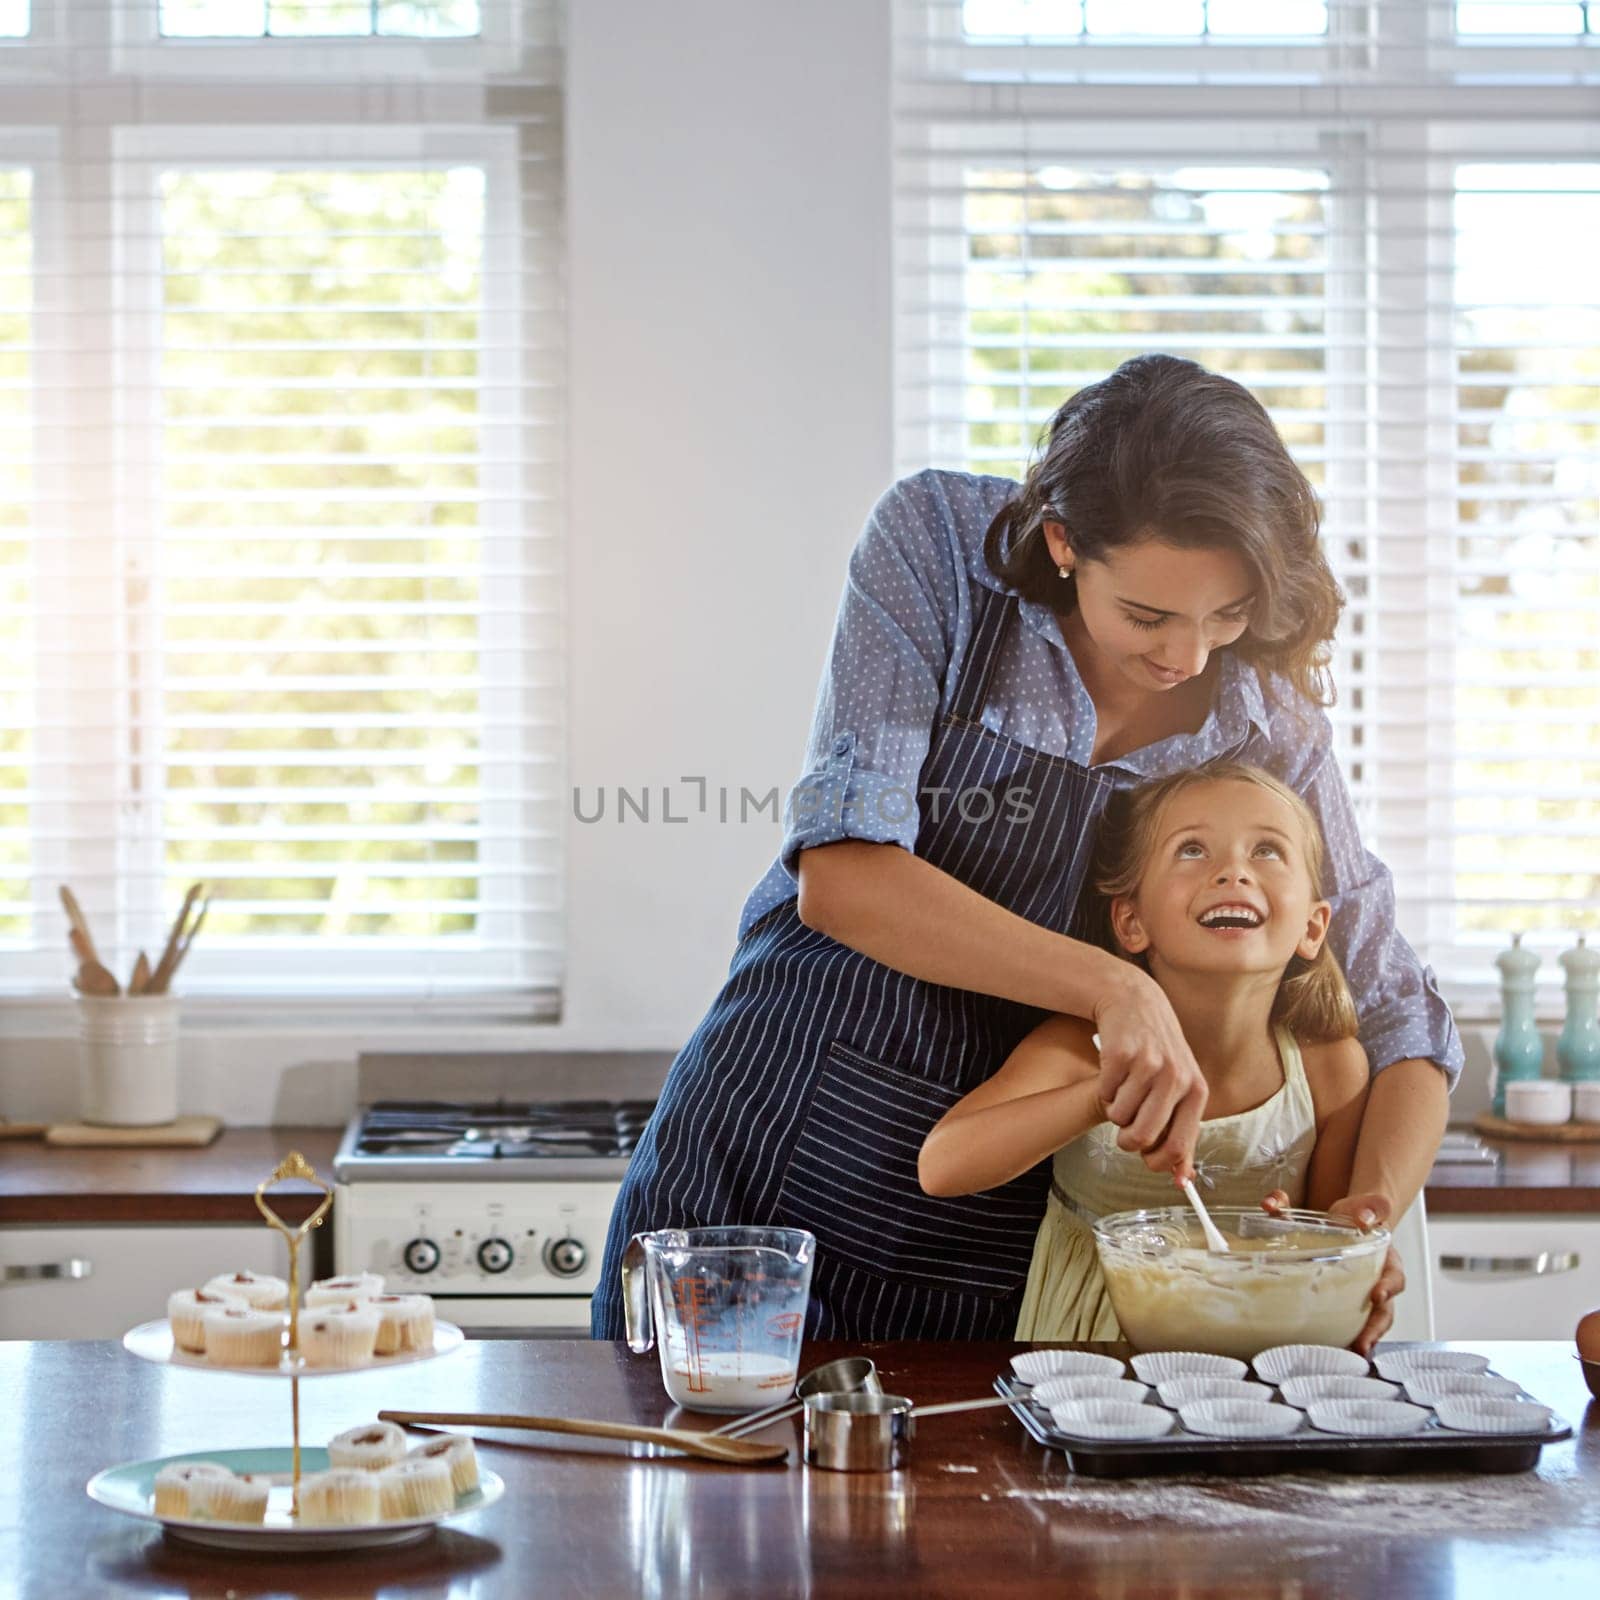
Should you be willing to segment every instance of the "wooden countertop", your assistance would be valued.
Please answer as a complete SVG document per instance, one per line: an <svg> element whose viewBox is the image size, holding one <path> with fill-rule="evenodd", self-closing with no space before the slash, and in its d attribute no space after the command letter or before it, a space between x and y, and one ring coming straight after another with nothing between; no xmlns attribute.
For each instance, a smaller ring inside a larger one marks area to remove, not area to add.
<svg viewBox="0 0 1600 1600"><path fill-rule="evenodd" d="M228 1128L209 1146L198 1148L67 1148L27 1140L7 1141L0 1149L0 1225L27 1223L198 1223L261 1222L253 1198L255 1189L289 1150L299 1149L323 1179L332 1182L332 1160L343 1130L323 1127ZM309 1214L317 1197L286 1192L274 1202L284 1219L295 1223Z"/></svg>
<svg viewBox="0 0 1600 1600"><path fill-rule="evenodd" d="M268 1380L174 1371L139 1362L111 1343L0 1344L0 1387L24 1454L6 1483L0 1561L21 1594L100 1597L245 1593L307 1596L637 1596L918 1596L1298 1596L1305 1600L1443 1600L1477 1594L1590 1592L1600 1558L1600 1415L1565 1344L1481 1344L1495 1366L1553 1405L1578 1432L1572 1441L1545 1448L1538 1471L1507 1476L1190 1478L1109 1480L1073 1477L1061 1456L1036 1446L1004 1410L924 1419L909 1469L894 1475L833 1474L800 1466L796 1424L773 1429L796 1445L788 1466L743 1470L627 1454L628 1446L539 1435L482 1435L481 1458L506 1480L505 1499L412 1547L301 1559L201 1551L88 1501L82 1485L103 1466L190 1451L289 1442L288 1386ZM390 1406L671 1421L655 1360L603 1342L488 1342L397 1375L315 1380L300 1388L305 1442L318 1443ZM1019 1345L902 1343L868 1347L890 1388L930 1402L983 1394ZM808 1366L847 1348L811 1345ZM111 1426L84 1417L84 1393Z"/></svg>
<svg viewBox="0 0 1600 1600"><path fill-rule="evenodd" d="M1500 1154L1496 1165L1436 1166L1424 1189L1429 1215L1501 1213L1600 1213L1600 1143L1593 1144L1497 1139L1480 1136L1484 1145Z"/></svg>
<svg viewBox="0 0 1600 1600"><path fill-rule="evenodd" d="M323 1127L229 1128L210 1146L199 1149L97 1149L52 1147L37 1141L9 1141L0 1147L0 1223L160 1223L257 1221L253 1189L287 1151L298 1147L322 1176L332 1179L332 1159L343 1130ZM1502 1153L1498 1166L1438 1168L1425 1187L1429 1214L1508 1213L1600 1213L1600 1146L1486 1141ZM311 1209L286 1196L284 1216L296 1221Z"/></svg>

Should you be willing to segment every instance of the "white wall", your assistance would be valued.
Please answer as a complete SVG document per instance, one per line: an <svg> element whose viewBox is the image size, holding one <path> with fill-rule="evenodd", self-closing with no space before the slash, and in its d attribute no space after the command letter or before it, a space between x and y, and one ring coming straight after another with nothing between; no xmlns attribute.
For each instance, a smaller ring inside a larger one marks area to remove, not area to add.
<svg viewBox="0 0 1600 1600"><path fill-rule="evenodd" d="M569 186L572 438L571 774L592 805L595 785L672 786L677 814L697 799L681 775L707 775L711 814L682 825L570 824L569 1015L574 1026L642 1025L675 1044L694 1026L728 964L740 902L773 856L778 830L768 821L718 823L717 787L765 791L795 781L849 546L892 471L889 67L888 6L845 0L750 4L729 0L581 0L570 8Z"/></svg>
<svg viewBox="0 0 1600 1600"><path fill-rule="evenodd" d="M570 7L567 112L570 342L569 775L593 802L597 787L653 788L652 823L569 823L567 1011L561 1027L507 1036L445 1029L444 1046L677 1047L710 1001L732 951L738 908L777 847L774 822L717 823L717 791L782 789L798 775L816 685L851 544L891 473L889 6L841 0L753 4L729 0L576 0ZM184 1110L216 1112L237 1123L344 1120L353 1104L357 1048L417 1048L419 1030L336 1034L298 1028L291 1011L275 1029L187 1030L182 1090ZM65 1008L47 1025L22 1012L0 1020L0 1112L18 1120L75 1114L74 1057ZM682 815L697 797L683 775L706 777L711 815L673 826L657 820L663 784Z"/></svg>

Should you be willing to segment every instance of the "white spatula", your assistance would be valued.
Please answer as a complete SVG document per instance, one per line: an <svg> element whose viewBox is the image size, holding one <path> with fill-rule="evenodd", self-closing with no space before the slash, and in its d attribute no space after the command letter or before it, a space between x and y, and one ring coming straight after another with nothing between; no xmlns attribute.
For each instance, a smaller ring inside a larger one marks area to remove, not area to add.
<svg viewBox="0 0 1600 1600"><path fill-rule="evenodd" d="M1184 1178L1181 1187L1199 1220L1209 1249L1214 1252L1230 1253L1230 1246L1210 1217L1198 1195L1191 1178ZM1101 1048L1100 1036L1096 1032L1092 1037L1092 1042L1097 1051Z"/></svg>

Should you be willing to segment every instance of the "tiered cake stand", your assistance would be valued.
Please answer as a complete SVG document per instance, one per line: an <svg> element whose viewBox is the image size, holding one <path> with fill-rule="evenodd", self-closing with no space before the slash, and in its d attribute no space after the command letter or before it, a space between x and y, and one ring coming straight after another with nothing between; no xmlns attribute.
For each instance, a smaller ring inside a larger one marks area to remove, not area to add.
<svg viewBox="0 0 1600 1600"><path fill-rule="evenodd" d="M464 1343L460 1328L448 1322L436 1322L433 1348L376 1358L358 1367L307 1367L299 1349L300 1247L311 1229L320 1225L332 1203L333 1193L298 1152L291 1152L256 1190L256 1203L269 1225L284 1236L288 1246L289 1326L287 1345L277 1367L227 1367L177 1348L167 1319L141 1324L124 1335L123 1346L138 1358L164 1365L289 1380L293 1445L262 1449L208 1450L114 1466L96 1475L86 1487L90 1497L118 1512L159 1524L172 1535L192 1543L232 1550L297 1552L361 1548L409 1543L427 1537L436 1524L485 1507L501 1497L504 1485L498 1475L481 1467L479 1488L459 1497L451 1511L358 1525L308 1526L297 1520L302 1471L319 1472L328 1466L326 1449L301 1448L299 1386L302 1379L367 1373L449 1355ZM264 1523L227 1523L156 1516L154 1509L155 1476L167 1465L201 1460L215 1462L241 1474L267 1477L271 1486ZM323 1192L323 1199L305 1223L291 1230L267 1203L266 1193L274 1184L292 1180L306 1181Z"/></svg>

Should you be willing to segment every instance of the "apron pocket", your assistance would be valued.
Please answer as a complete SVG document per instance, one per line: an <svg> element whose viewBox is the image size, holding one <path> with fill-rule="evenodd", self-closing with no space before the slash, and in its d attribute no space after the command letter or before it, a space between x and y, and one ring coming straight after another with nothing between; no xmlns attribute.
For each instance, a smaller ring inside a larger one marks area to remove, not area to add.
<svg viewBox="0 0 1600 1600"><path fill-rule="evenodd" d="M832 1043L784 1173L777 1206L781 1222L810 1229L819 1241L819 1252L896 1281L940 1289L999 1296L1019 1291L1026 1278L1043 1209L1048 1170L1037 1170L984 1194L949 1198L926 1196L917 1179L917 1158L926 1133L963 1095L920 1076L881 1064L836 1040Z"/></svg>

